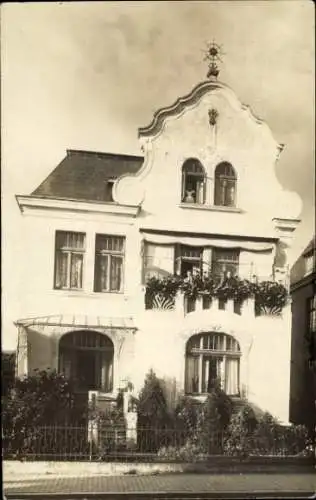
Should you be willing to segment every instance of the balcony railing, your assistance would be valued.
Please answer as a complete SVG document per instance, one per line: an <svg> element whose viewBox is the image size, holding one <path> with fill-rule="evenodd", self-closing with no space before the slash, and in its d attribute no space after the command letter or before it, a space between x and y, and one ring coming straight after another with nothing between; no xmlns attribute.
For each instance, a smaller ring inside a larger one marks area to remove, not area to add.
<svg viewBox="0 0 316 500"><path fill-rule="evenodd" d="M163 278L153 277L147 281L145 296L145 308L152 310L171 310L184 315L195 311L210 310L223 310L241 315L256 316L266 314L280 314L287 303L289 294L288 275L284 273L283 278L278 280L273 276L259 278L255 276L250 280L238 277L218 277L210 275L204 276L197 275L186 278L171 275Z"/></svg>

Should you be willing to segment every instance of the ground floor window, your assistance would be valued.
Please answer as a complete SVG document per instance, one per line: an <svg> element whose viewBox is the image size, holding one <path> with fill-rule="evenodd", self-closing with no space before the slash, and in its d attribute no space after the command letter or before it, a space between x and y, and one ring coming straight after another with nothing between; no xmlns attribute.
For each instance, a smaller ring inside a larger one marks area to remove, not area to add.
<svg viewBox="0 0 316 500"><path fill-rule="evenodd" d="M185 389L187 393L194 393L201 394L210 392L214 388L216 384L220 384L221 388L229 395L239 395L240 391L240 357L241 355L239 343L232 337L228 335L215 333L203 333L191 337L187 343L186 350L185 383Z"/></svg>
<svg viewBox="0 0 316 500"><path fill-rule="evenodd" d="M78 391L99 390L105 392L111 392L113 388L113 367L114 347L112 341L105 335L92 331L84 330L69 333L63 336L60 341L59 348L59 371L65 374L66 377L74 380Z"/></svg>

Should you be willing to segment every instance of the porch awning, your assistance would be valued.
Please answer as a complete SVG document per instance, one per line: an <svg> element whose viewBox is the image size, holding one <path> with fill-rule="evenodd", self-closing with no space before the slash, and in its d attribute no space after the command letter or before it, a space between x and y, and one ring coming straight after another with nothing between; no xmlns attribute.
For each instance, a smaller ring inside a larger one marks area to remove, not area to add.
<svg viewBox="0 0 316 500"><path fill-rule="evenodd" d="M36 317L20 319L15 322L16 326L22 326L26 327L35 326L53 326L82 328L86 328L90 329L95 328L104 328L127 329L136 329L136 328L131 317L109 317L85 315L67 314L63 314L59 315L53 315Z"/></svg>
<svg viewBox="0 0 316 500"><path fill-rule="evenodd" d="M212 237L205 237L193 236L189 237L181 235L160 234L150 233L143 230L141 231L144 240L149 243L161 245L179 244L191 246L197 246L227 248L235 249L237 248L253 252L263 252L272 251L274 246L273 242L269 242L247 241L235 239L220 239Z"/></svg>

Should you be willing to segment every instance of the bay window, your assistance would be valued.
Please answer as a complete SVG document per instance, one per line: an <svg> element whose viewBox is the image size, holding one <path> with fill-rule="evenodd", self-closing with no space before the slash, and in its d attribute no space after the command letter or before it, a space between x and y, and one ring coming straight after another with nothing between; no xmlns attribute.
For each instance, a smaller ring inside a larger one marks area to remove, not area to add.
<svg viewBox="0 0 316 500"><path fill-rule="evenodd" d="M96 292L123 292L123 276L125 252L125 237L119 236L96 234L95 261L95 280L94 288Z"/></svg>
<svg viewBox="0 0 316 500"><path fill-rule="evenodd" d="M192 336L188 341L186 348L185 385L186 394L199 394L208 393L214 388L219 385L228 395L239 395L240 391L239 385L240 357L241 355L239 343L232 337L226 334L210 333L205 333Z"/></svg>
<svg viewBox="0 0 316 500"><path fill-rule="evenodd" d="M85 250L85 234L83 233L76 232L56 231L55 250L55 275L54 284L56 289L82 289L83 283L83 265Z"/></svg>

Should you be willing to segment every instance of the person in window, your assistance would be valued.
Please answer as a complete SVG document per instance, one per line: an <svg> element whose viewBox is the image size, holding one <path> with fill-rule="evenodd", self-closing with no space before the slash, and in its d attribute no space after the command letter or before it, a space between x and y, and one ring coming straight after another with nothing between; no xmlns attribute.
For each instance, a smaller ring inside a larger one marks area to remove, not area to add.
<svg viewBox="0 0 316 500"><path fill-rule="evenodd" d="M189 159L183 164L182 171L182 201L186 203L196 203L201 204L205 203L205 184L206 178L203 166L197 159Z"/></svg>

